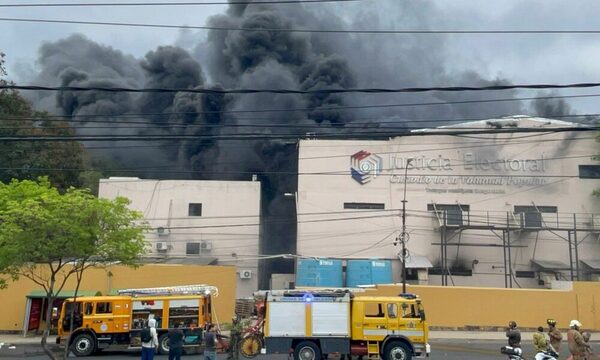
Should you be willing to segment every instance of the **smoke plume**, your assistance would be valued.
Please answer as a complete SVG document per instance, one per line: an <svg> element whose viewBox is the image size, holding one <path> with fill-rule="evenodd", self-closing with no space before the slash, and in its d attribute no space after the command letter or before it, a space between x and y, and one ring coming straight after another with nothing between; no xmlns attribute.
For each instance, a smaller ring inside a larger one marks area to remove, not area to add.
<svg viewBox="0 0 600 360"><path fill-rule="evenodd" d="M126 93L87 92L63 92L52 98L42 97L35 100L42 106L78 121L80 132L99 134L136 134L195 135L198 139L177 142L165 141L152 148L134 149L143 143L130 142L131 151L119 150L120 142L98 154L119 159L126 166L169 166L186 172L138 171L131 174L144 177L249 180L252 174L257 174L263 185L263 220L277 225L264 227L263 255L295 252L295 203L283 197L284 192L295 192L297 185L297 149L286 137L302 138L305 133L363 134L365 130L391 137L402 127L440 125L439 119L488 118L521 113L524 107L519 101L479 104L456 104L465 100L490 99L491 93L439 93L368 95L303 95L291 94L205 95L182 93L147 93L140 96ZM40 73L36 83L54 86L117 86L139 88L225 89L236 88L316 90L358 87L395 88L417 86L445 86L510 84L508 79L490 77L474 72L454 72L445 64L450 61L444 36L416 34L382 35L251 31L212 31L206 37L186 31L186 49L174 46L160 46L140 60L78 35L43 45L40 51ZM414 2L392 1L384 5L365 8L364 4L350 4L341 13L339 4L284 5L268 4L231 4L226 12L208 20L210 26L256 29L331 29L376 29L444 27L444 18L431 1ZM535 102L535 110L539 115L570 112L566 103ZM246 141L218 140L214 138L240 134L273 135L273 139ZM293 264L284 260L265 264L267 272L291 272ZM94 130L82 115L97 115L94 119L110 121L111 129ZM426 106L389 106L389 104L430 103ZM305 109L310 111L270 112L266 110ZM512 98L516 92L506 91L501 97ZM265 288L269 279L263 275L260 284ZM128 122L134 120L143 124L135 127Z"/></svg>

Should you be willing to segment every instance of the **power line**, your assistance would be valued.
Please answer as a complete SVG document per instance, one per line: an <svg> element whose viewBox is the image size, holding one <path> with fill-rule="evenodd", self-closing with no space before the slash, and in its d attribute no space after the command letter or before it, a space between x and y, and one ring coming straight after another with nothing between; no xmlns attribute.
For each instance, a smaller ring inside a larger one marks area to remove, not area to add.
<svg viewBox="0 0 600 360"><path fill-rule="evenodd" d="M152 119L130 120L113 121L117 119L132 117L118 115L110 116L111 120L103 120L73 119L76 115L68 116L64 119L56 119L61 115L53 115L51 119L37 117L7 116L0 115L0 121L30 121L44 123L50 123L57 122L62 124L72 122L79 123L83 122L93 124L97 123L110 125L97 127L85 125L79 126L69 124L69 129L115 129L115 124L120 129L144 129L149 128L156 129L183 128L214 128L218 129L227 128L260 128L265 127L272 128L325 129L334 129L338 131L345 129L364 129L368 126L372 129L393 130L405 130L418 129L414 127L407 127L406 124L417 123L433 123L466 122L492 120L488 118L456 118L450 119L446 118L428 119L406 119L390 121L381 121L381 118L354 118L342 126L333 124L319 124L315 123L307 124L255 123L225 123L217 124L207 123L159 122L152 122ZM600 113L588 113L590 114L556 115L548 115L547 118L583 118L600 117ZM279 119L269 119L262 117L258 118L236 118L236 121L243 120L259 120L276 122L288 120L283 118ZM40 125L33 127L0 127L0 129L41 129ZM539 118L539 116L523 116L518 119L530 119ZM43 129L65 129L65 127L56 127L44 126ZM164 113L164 118L170 117L169 113ZM124 124L141 126L120 126ZM383 127L377 127L373 125L386 125ZM392 124L399 124L396 126L388 126Z"/></svg>
<svg viewBox="0 0 600 360"><path fill-rule="evenodd" d="M353 30L331 29L300 29L272 28L254 28L232 27L204 26L180 25L139 23L87 21L67 20L39 19L23 18L0 18L0 21L66 24L111 26L117 26L172 29L184 29L203 30L226 31L261 32L296 33L318 33L341 34L371 34L375 35L384 34L446 34L481 35L494 34L499 35L522 34L526 35L531 34L535 35L548 34L599 34L600 30L525 30L519 30L515 29L507 30L433 30L419 29L397 30Z"/></svg>
<svg viewBox="0 0 600 360"><path fill-rule="evenodd" d="M247 134L213 135L189 135L185 134L173 135L57 135L31 136L27 135L1 136L0 141L38 141L51 142L74 141L155 141L178 140L211 140L218 141L259 140L296 140L307 135L305 134L274 134L251 133ZM560 127L544 129L536 128L526 128L478 129L472 130L452 129L444 130L440 129L433 132L408 132L402 136L458 135L471 134L487 134L491 133L495 134L508 133L537 133L544 132L548 133L569 132L597 131L600 127L582 126L580 127ZM365 132L344 134L332 133L310 134L310 139L333 139L337 140L350 139L372 139L377 136L382 137L388 137L392 134L387 134L381 131L376 132Z"/></svg>
<svg viewBox="0 0 600 360"><path fill-rule="evenodd" d="M26 4L0 4L0 7L12 8L25 7L103 7L108 6L112 7L135 6L194 6L217 5L243 5L266 4L287 4L310 3L334 3L364 1L362 0L270 0L243 1L233 0L222 2L215 1L203 2L141 2L119 3L110 2L94 3L48 3Z"/></svg>
<svg viewBox="0 0 600 360"><path fill-rule="evenodd" d="M43 118L50 117L71 118L110 117L127 117L173 115L202 114L225 114L248 113L293 112L297 112L312 111L316 110L321 111L334 111L359 109L382 108L425 106L452 105L459 104L472 104L501 102L524 101L535 100L558 99L595 97L600 97L600 94L583 94L581 95L564 95L531 97L511 98L472 100L455 101L410 103L393 104L371 105L346 106L330 107L311 107L299 108L277 109L237 110L222 110L202 111L180 112L146 113L136 113L113 115L115 114L84 114L62 115L47 115ZM567 117L572 115L562 115L560 116ZM71 121L85 121L83 120L68 120ZM473 119L476 120L489 120L487 119ZM458 119L455 121L463 121Z"/></svg>
<svg viewBox="0 0 600 360"><path fill-rule="evenodd" d="M181 88L135 88L113 87L96 87L62 86L56 87L29 85L0 85L0 89L17 90L52 91L79 91L83 92L92 91L99 91L115 93L123 92L140 93L179 93L212 94L222 95L231 94L260 94L264 93L273 94L300 94L304 95L317 94L336 94L359 93L379 94L386 93L418 93L435 91L446 92L487 91L494 91L518 89L554 89L577 88L585 88L600 87L600 83L594 82L587 83L559 84L522 84L510 85L470 86L434 87L385 88L364 88L334 89L307 90L285 89L235 89L221 90L217 89Z"/></svg>

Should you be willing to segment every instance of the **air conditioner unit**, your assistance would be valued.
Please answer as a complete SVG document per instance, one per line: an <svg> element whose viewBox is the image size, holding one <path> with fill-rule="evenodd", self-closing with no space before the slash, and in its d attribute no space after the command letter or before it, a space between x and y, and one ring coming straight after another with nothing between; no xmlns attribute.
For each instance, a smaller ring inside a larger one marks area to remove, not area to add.
<svg viewBox="0 0 600 360"><path fill-rule="evenodd" d="M552 274L542 273L540 275L540 279L544 284L545 288L551 289L552 288L552 284L555 280L556 282L556 275Z"/></svg>
<svg viewBox="0 0 600 360"><path fill-rule="evenodd" d="M168 246L166 242L156 242L156 250L159 252L164 252L168 251Z"/></svg>
<svg viewBox="0 0 600 360"><path fill-rule="evenodd" d="M245 270L241 270L239 271L239 275L240 279L251 279L252 277L252 271L247 269Z"/></svg>
<svg viewBox="0 0 600 360"><path fill-rule="evenodd" d="M164 236L169 235L170 231L168 227L164 226L160 226L156 228L156 231L159 236Z"/></svg>
<svg viewBox="0 0 600 360"><path fill-rule="evenodd" d="M212 249L212 243L207 241L202 241L200 244L200 250L204 252L210 252Z"/></svg>

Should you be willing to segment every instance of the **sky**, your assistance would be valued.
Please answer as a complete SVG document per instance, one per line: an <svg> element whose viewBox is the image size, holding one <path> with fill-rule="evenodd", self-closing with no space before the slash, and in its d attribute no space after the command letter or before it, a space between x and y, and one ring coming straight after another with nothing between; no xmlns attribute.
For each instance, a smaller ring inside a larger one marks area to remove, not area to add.
<svg viewBox="0 0 600 360"><path fill-rule="evenodd" d="M562 1L558 0L516 0L494 1L466 0L363 0L336 4L306 4L302 6L314 13L327 12L336 14L342 22L321 23L322 28L333 28L340 24L349 28L378 29L410 29L425 25L431 29L500 29L600 30L600 2L593 0ZM413 41L429 41L435 38L442 43L443 53L436 61L443 61L445 71L473 71L488 79L499 77L515 83L565 83L600 81L600 34L514 35L427 35L413 37ZM174 29L158 29L80 25L27 23L0 21L0 50L6 53L9 78L20 84L34 84L36 75L40 70L38 52L41 44L65 38L74 33L79 33L91 40L139 58L160 45L178 45L193 53L198 51L198 45L207 35L207 31L186 31ZM227 5L204 6L102 7L0 8L1 18L23 18L148 23L180 25L204 25L209 17L226 12ZM354 35L369 42L392 41L403 42L406 35ZM576 112L600 112L589 99L569 101ZM0 0L0 4L38 3L42 0ZM375 77L370 85L377 86L402 87L402 83L378 83ZM366 65L375 54L368 53L359 55ZM422 86L455 84L431 84L424 73ZM393 3L403 3L403 14L398 13ZM100 2L91 0L62 0L59 2ZM586 91L568 91L569 94L592 92ZM356 68L357 73L365 73L366 69ZM290 8L301 5L284 5Z"/></svg>

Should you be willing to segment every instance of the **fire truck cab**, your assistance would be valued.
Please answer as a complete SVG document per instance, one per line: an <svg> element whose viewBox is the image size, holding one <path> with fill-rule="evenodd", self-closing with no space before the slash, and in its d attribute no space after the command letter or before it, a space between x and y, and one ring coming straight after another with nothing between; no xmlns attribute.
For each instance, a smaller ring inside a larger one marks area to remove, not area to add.
<svg viewBox="0 0 600 360"><path fill-rule="evenodd" d="M167 354L169 349L167 333L169 328L180 327L186 336L185 346L201 347L202 333L206 325L212 322L212 297L219 295L216 287L205 285L192 285L156 288L128 289L119 291L119 296L89 296L66 300L63 304L59 318L57 344L66 344L68 339L72 352L77 356L87 356L107 347L124 348L141 347L140 332L147 324L149 319L155 319L159 343L158 351L162 354Z"/></svg>

